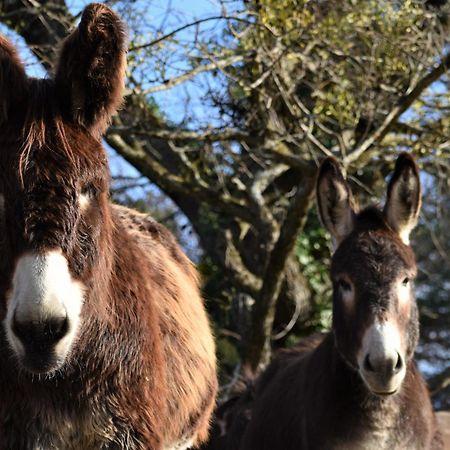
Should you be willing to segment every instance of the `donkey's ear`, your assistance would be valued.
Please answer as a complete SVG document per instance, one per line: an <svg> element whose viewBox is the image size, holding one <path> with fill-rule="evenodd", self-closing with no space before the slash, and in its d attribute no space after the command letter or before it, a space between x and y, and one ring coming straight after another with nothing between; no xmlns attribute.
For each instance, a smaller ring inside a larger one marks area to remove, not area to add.
<svg viewBox="0 0 450 450"><path fill-rule="evenodd" d="M409 244L409 237L410 233L417 223L419 215L421 203L421 192L419 172L413 158L408 153L402 153L397 159L394 172L388 186L386 203L384 209L384 214L388 223L399 235L405 244Z"/></svg>
<svg viewBox="0 0 450 450"><path fill-rule="evenodd" d="M322 222L325 227L330 233L333 239L333 244L335 249L343 239L350 234L353 229L355 214L352 207L352 197L350 189L342 174L337 159L330 157L324 160L321 165L319 171L316 189L317 201L319 213Z"/></svg>
<svg viewBox="0 0 450 450"><path fill-rule="evenodd" d="M108 125L110 118L121 104L124 86L126 43L125 27L117 15L108 7L102 4L91 4L84 9L79 26L66 40L63 45L55 77L58 95L64 115L71 120L89 129L92 134L98 137L104 132Z"/></svg>
<svg viewBox="0 0 450 450"><path fill-rule="evenodd" d="M0 35L0 125L8 120L11 111L18 107L17 103L21 101L25 95L25 90L27 83L27 78L24 67L13 46L5 37Z"/></svg>

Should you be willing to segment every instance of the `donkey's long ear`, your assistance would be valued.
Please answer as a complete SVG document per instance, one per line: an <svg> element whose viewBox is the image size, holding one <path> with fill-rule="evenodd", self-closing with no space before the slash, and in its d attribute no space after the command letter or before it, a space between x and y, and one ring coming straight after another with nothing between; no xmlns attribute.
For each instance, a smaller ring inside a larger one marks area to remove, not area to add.
<svg viewBox="0 0 450 450"><path fill-rule="evenodd" d="M58 95L64 115L71 120L86 127L94 135L98 137L104 132L112 115L121 104L124 84L126 44L126 37L124 25L116 14L107 6L100 4L91 4L84 9L79 26L66 40L63 45L55 77Z"/></svg>
<svg viewBox="0 0 450 450"><path fill-rule="evenodd" d="M0 125L8 120L11 111L18 107L17 103L21 101L25 95L25 90L27 83L27 79L24 67L18 56L16 51L12 44L4 37L0 35Z"/></svg>
<svg viewBox="0 0 450 450"><path fill-rule="evenodd" d="M402 153L397 159L394 172L388 186L386 203L384 209L384 214L388 223L399 235L405 244L409 244L409 237L410 233L417 223L419 215L421 203L421 192L419 172L413 158L408 153Z"/></svg>
<svg viewBox="0 0 450 450"><path fill-rule="evenodd" d="M336 159L329 157L323 161L319 170L316 191L318 208L320 217L323 224L332 236L335 249L343 239L350 234L353 229L355 214L352 207L352 197L350 189L342 174Z"/></svg>

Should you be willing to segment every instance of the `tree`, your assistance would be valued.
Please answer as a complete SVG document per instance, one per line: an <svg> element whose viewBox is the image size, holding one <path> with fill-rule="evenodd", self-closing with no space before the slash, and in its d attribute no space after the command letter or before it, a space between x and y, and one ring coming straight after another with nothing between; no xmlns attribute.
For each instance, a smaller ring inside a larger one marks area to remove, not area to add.
<svg viewBox="0 0 450 450"><path fill-rule="evenodd" d="M220 329L237 338L242 368L255 372L269 360L274 321L290 322L282 311L295 312L303 324L314 309L314 288L304 277L295 246L310 211L317 162L325 155L337 155L361 196L370 199L377 192L399 149L412 150L425 170L433 174L449 174L449 100L447 70L450 56L446 51L447 39L446 6L439 8L417 1L329 0L254 0L221 3L218 14L175 26L171 31L152 29L146 20L147 2L111 2L130 24L129 76L126 104L106 134L106 142L168 195L190 220L203 248L210 282L206 286L207 296L217 301L209 303ZM1 3L0 20L23 37L47 70L51 70L55 49L76 21L63 0L46 1L10 0ZM185 84L187 90L185 118L176 124L160 108L155 107L153 94ZM189 102L189 88L194 85L208 111L209 121L196 119ZM156 33L153 40L143 41L143 31ZM182 34L193 29L187 43ZM323 239L308 241L323 247ZM306 250L307 256L315 253L312 247Z"/></svg>

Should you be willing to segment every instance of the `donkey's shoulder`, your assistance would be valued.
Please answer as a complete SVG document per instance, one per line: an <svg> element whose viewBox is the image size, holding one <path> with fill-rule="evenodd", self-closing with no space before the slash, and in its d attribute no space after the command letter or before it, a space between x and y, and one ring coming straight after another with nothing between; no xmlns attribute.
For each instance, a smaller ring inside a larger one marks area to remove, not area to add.
<svg viewBox="0 0 450 450"><path fill-rule="evenodd" d="M174 237L168 229L156 221L152 216L124 206L116 204L112 204L113 218L123 226L128 232L142 234L144 238L152 237L155 241L164 245L168 243L172 245L177 245Z"/></svg>
<svg viewBox="0 0 450 450"><path fill-rule="evenodd" d="M261 376L257 385L258 391L264 391L268 385L272 384L276 380L280 380L280 383L284 383L284 376L289 373L294 373L299 370L302 370L301 366L305 365L304 359L309 355L320 345L327 335L323 333L316 333L303 339L298 343L292 347L279 350L275 355L267 369Z"/></svg>
<svg viewBox="0 0 450 450"><path fill-rule="evenodd" d="M166 227L155 220L152 216L118 204L112 204L113 221L118 224L128 233L134 236L137 240L150 254L157 253L161 256L161 252L166 253L187 272L190 276L194 277L196 273L192 263L182 250L177 242L175 237Z"/></svg>

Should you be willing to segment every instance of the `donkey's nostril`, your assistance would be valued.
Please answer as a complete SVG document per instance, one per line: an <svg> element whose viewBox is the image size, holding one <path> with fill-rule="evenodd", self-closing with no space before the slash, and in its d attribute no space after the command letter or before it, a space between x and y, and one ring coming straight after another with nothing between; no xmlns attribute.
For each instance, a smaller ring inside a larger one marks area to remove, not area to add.
<svg viewBox="0 0 450 450"><path fill-rule="evenodd" d="M13 331L26 347L35 347L44 348L52 346L62 339L68 333L69 326L67 317L54 318L37 321L28 321L20 322L14 316L13 325Z"/></svg>
<svg viewBox="0 0 450 450"><path fill-rule="evenodd" d="M371 363L370 362L369 354L367 354L364 360L364 369L369 372L373 372L375 371Z"/></svg>
<svg viewBox="0 0 450 450"><path fill-rule="evenodd" d="M397 351L397 361L394 368L394 372L397 373L402 370L403 366L403 360L400 354Z"/></svg>

